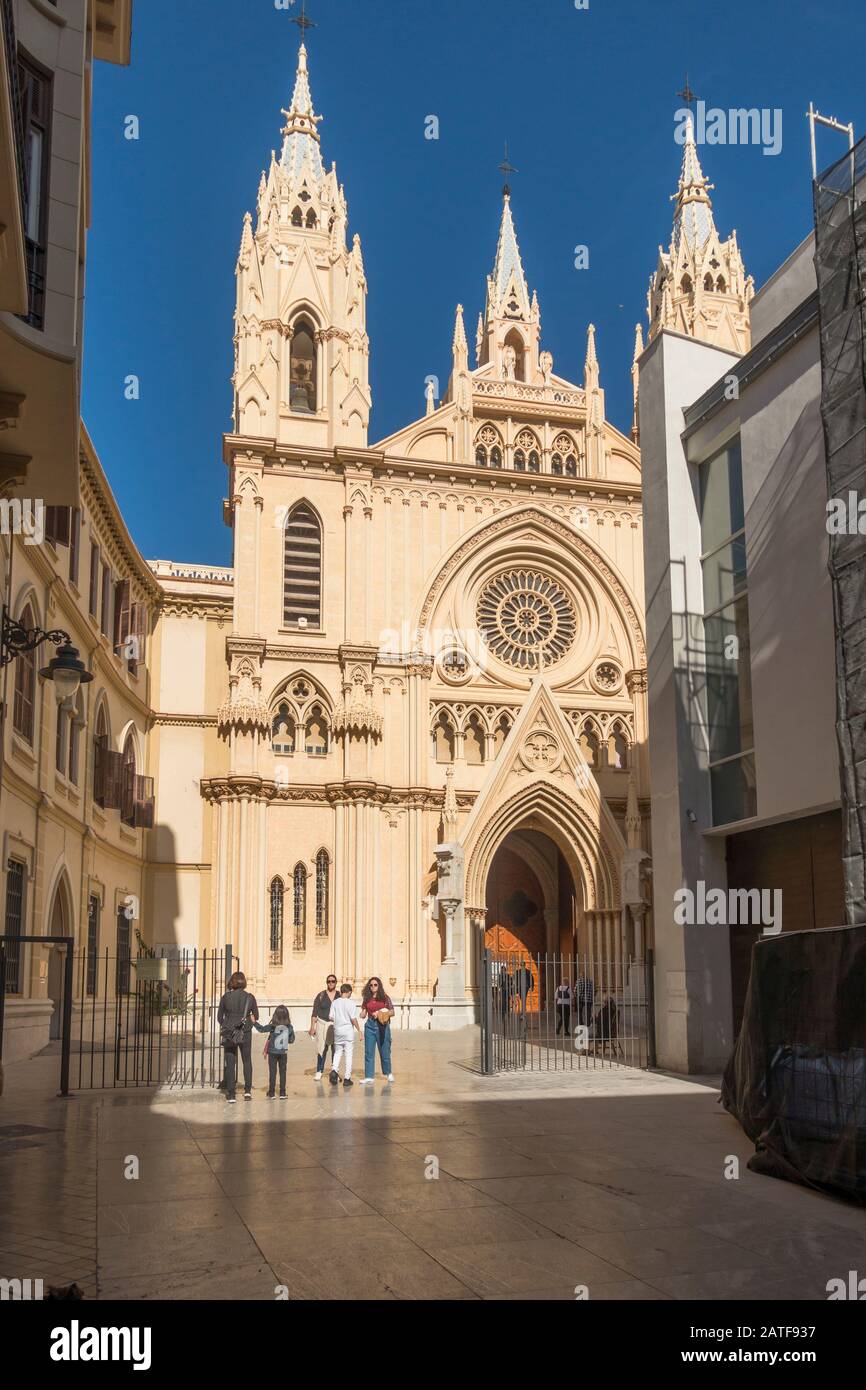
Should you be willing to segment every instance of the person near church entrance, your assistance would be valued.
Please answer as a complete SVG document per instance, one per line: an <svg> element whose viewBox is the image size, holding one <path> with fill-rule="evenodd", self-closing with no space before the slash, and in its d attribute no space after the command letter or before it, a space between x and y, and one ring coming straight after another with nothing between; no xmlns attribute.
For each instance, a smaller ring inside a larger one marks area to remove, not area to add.
<svg viewBox="0 0 866 1390"><path fill-rule="evenodd" d="M332 1003L330 1016L334 1029L334 1047L332 1055L332 1069L329 1079L332 1086L340 1082L339 1071L341 1056L344 1063L343 1086L349 1086L353 1084L351 1075L353 1058L354 1034L360 1039L360 1029L356 1015L356 1006L351 1000L352 986L346 982L340 989L340 997Z"/></svg>
<svg viewBox="0 0 866 1390"><path fill-rule="evenodd" d="M235 1104L239 1055L243 1065L244 1085L244 1099L252 1100L252 1060L251 1049L253 1024L258 1022L258 1007L255 997L246 991L246 976L241 972L235 972L229 979L228 988L220 1000L217 1017L224 1051L224 1075L223 1082L226 1093L226 1103Z"/></svg>
<svg viewBox="0 0 866 1390"><path fill-rule="evenodd" d="M594 1000L594 980L590 977L579 976L577 988L579 1023L587 1025L591 1024Z"/></svg>
<svg viewBox="0 0 866 1390"><path fill-rule="evenodd" d="M315 1080L322 1080L329 1047L330 1047L333 1067L334 1053L334 1029L330 1019L331 1006L337 997L337 977L329 974L326 981L326 988L318 993L313 1003L309 1035L317 1038L317 1049L318 1053Z"/></svg>
<svg viewBox="0 0 866 1390"><path fill-rule="evenodd" d="M526 1015L527 999L533 984L533 977L531 969L523 961L514 972L514 991L520 1000L522 1014Z"/></svg>
<svg viewBox="0 0 866 1390"><path fill-rule="evenodd" d="M571 983L563 979L555 992L555 1004L557 1020L555 1033L558 1035L563 1029L566 1037L570 1035L572 998Z"/></svg>
<svg viewBox="0 0 866 1390"><path fill-rule="evenodd" d="M288 1046L294 1043L295 1035L288 1008L281 1004L274 1011L269 1024L263 1026L257 1022L253 1025L257 1031L268 1034L265 1046L265 1054L268 1060L269 1080L267 1099L275 1098L276 1078L279 1068L280 1090L280 1099L287 1099L286 1086L287 1056Z"/></svg>
<svg viewBox="0 0 866 1390"><path fill-rule="evenodd" d="M363 988L361 1011L365 1018L364 1042L365 1062L365 1076L362 1084L373 1084L376 1053L378 1048L383 1074L389 1082L393 1082L394 1077L391 1071L391 1040L390 1021L394 1014L393 1005L379 977L371 977Z"/></svg>

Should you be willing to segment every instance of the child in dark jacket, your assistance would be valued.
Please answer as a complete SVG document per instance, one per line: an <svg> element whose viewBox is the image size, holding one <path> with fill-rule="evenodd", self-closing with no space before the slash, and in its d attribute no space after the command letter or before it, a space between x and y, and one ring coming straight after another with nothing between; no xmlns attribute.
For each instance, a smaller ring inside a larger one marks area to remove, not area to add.
<svg viewBox="0 0 866 1390"><path fill-rule="evenodd" d="M280 1089L280 1099L286 1099L287 1048L295 1039L289 1011L285 1006L277 1006L269 1023L265 1025L254 1023L256 1030L268 1035L265 1049L268 1061L269 1079L267 1098L275 1098L276 1075L279 1067Z"/></svg>

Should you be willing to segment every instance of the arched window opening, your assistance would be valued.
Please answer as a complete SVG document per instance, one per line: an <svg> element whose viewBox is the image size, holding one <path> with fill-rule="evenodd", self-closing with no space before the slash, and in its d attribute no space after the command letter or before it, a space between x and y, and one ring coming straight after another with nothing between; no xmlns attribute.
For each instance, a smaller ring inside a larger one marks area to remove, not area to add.
<svg viewBox="0 0 866 1390"><path fill-rule="evenodd" d="M311 208L307 211L306 220L306 227L310 229L316 229L318 226L318 220L314 210Z"/></svg>
<svg viewBox="0 0 866 1390"><path fill-rule="evenodd" d="M490 464L491 468L502 469L502 451L500 447L494 446L491 451L490 460Z"/></svg>
<svg viewBox="0 0 866 1390"><path fill-rule="evenodd" d="M515 450L514 459L514 469L517 471L526 471L526 457L522 449Z"/></svg>
<svg viewBox="0 0 866 1390"><path fill-rule="evenodd" d="M690 294L693 288L693 284L691 278L688 274L684 274L681 283L681 291L685 294Z"/></svg>
<svg viewBox="0 0 866 1390"><path fill-rule="evenodd" d="M705 291L712 291L714 287L713 276L708 272L704 277L703 286Z"/></svg>
<svg viewBox="0 0 866 1390"><path fill-rule="evenodd" d="M293 714L288 704L281 702L272 721L272 751L279 755L289 755L294 753L295 749L296 728Z"/></svg>
<svg viewBox="0 0 866 1390"><path fill-rule="evenodd" d="M15 676L13 710L13 729L32 745L34 736L36 664L35 651L19 653L14 663L14 672ZM31 605L27 604L20 616L19 622L26 630L32 630L37 626Z"/></svg>
<svg viewBox="0 0 866 1390"><path fill-rule="evenodd" d="M477 714L472 714L464 731L464 757L466 762L471 765L482 765L485 761L485 732Z"/></svg>
<svg viewBox="0 0 866 1390"><path fill-rule="evenodd" d="M294 951L305 951L306 943L306 902L307 874L305 866L300 863L295 867L293 875L293 909Z"/></svg>
<svg viewBox="0 0 866 1390"><path fill-rule="evenodd" d="M507 715L501 715L498 721L494 733L494 750L497 755L503 746L511 729L511 722Z"/></svg>
<svg viewBox="0 0 866 1390"><path fill-rule="evenodd" d="M68 738L68 778L73 785L77 786L79 778L80 752L81 739L85 725L85 718L84 701L81 691L79 691L74 709L71 713Z"/></svg>
<svg viewBox="0 0 866 1390"><path fill-rule="evenodd" d="M442 711L435 722L433 732L433 751L436 762L440 764L449 764L454 762L455 752L455 736L454 729L446 713Z"/></svg>
<svg viewBox="0 0 866 1390"><path fill-rule="evenodd" d="M301 208L296 206L293 210L291 217L291 222L292 226L299 227L303 227L303 216Z"/></svg>
<svg viewBox="0 0 866 1390"><path fill-rule="evenodd" d="M570 455L566 461L565 470L566 477L577 477L578 473L578 469L577 462L574 456Z"/></svg>
<svg viewBox="0 0 866 1390"><path fill-rule="evenodd" d="M608 742L608 760L609 766L618 770L626 769L628 765L628 741L621 725L617 723L613 727Z"/></svg>
<svg viewBox="0 0 866 1390"><path fill-rule="evenodd" d="M308 755L314 757L325 757L328 752L328 726L325 714L321 706L317 704L311 708L306 724L305 737L305 750Z"/></svg>
<svg viewBox="0 0 866 1390"><path fill-rule="evenodd" d="M475 461L476 466L486 468L488 463L487 451L483 445L476 446Z"/></svg>
<svg viewBox="0 0 866 1390"><path fill-rule="evenodd" d="M592 725L588 721L584 726L579 737L579 745L586 761L591 767L598 767L600 759L600 741Z"/></svg>
<svg viewBox="0 0 866 1390"><path fill-rule="evenodd" d="M563 461L562 457L559 453L555 453L552 457L551 464L551 470L554 476L563 476Z"/></svg>
<svg viewBox="0 0 866 1390"><path fill-rule="evenodd" d="M109 734L108 723L104 703L98 710L95 729L94 744L93 797L95 803L104 810L106 803L106 782L107 756L109 749Z"/></svg>
<svg viewBox="0 0 866 1390"><path fill-rule="evenodd" d="M121 819L124 824L132 827L135 823L135 792L136 764L135 743L130 730L125 740L122 754L121 789Z"/></svg>
<svg viewBox="0 0 866 1390"><path fill-rule="evenodd" d="M313 326L307 319L301 318L294 324L290 347L290 409L297 413L315 413L317 409L317 384L316 361L317 357Z"/></svg>
<svg viewBox="0 0 866 1390"><path fill-rule="evenodd" d="M276 966L282 965L283 959L284 884L282 878L276 877L272 880L270 887L270 921L269 954L270 964Z"/></svg>
<svg viewBox="0 0 866 1390"><path fill-rule="evenodd" d="M528 468L528 472L537 474L540 473L540 459L539 455L536 451L532 451L529 455Z"/></svg>
<svg viewBox="0 0 866 1390"><path fill-rule="evenodd" d="M321 624L322 536L318 519L310 506L300 502L291 512L286 522L284 558L284 623L285 627L318 628Z"/></svg>
<svg viewBox="0 0 866 1390"><path fill-rule="evenodd" d="M716 287L717 291L721 293L725 292L726 288L726 283L724 277L721 275L719 275L716 283Z"/></svg>
<svg viewBox="0 0 866 1390"><path fill-rule="evenodd" d="M323 849L318 852L316 859L316 936L321 937L327 937L329 929L329 888L330 860L327 851Z"/></svg>
<svg viewBox="0 0 866 1390"><path fill-rule="evenodd" d="M56 730L55 753L55 765L58 772L65 775L67 745L70 717L70 712L65 702L56 706Z"/></svg>

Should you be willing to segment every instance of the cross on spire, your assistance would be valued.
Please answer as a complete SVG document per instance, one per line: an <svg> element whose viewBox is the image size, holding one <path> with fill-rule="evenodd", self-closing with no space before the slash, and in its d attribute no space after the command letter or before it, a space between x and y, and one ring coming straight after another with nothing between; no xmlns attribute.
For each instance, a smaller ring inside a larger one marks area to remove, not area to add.
<svg viewBox="0 0 866 1390"><path fill-rule="evenodd" d="M504 147L504 160L498 167L505 180L503 191L503 196L510 196L510 187L508 183L508 176L520 172L509 162L508 145L506 140Z"/></svg>
<svg viewBox="0 0 866 1390"><path fill-rule="evenodd" d="M683 90L678 92L677 96L684 101L691 112L692 105L698 100L697 94L690 87L687 73L686 72L685 83Z"/></svg>
<svg viewBox="0 0 866 1390"><path fill-rule="evenodd" d="M313 27L317 27L314 21L308 18L306 11L306 0L301 0L301 10L299 14L291 18L290 22L298 26L301 34L301 40L305 43L306 31Z"/></svg>

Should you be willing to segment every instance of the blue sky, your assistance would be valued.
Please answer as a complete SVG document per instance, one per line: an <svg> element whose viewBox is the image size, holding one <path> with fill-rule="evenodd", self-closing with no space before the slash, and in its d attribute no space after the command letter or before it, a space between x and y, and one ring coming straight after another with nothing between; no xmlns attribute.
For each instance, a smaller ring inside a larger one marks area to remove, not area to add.
<svg viewBox="0 0 866 1390"><path fill-rule="evenodd" d="M465 304L470 342L494 255L501 205L500 163L506 138L514 166L513 207L527 278L540 297L543 340L560 375L581 380L588 322L594 322L608 417L624 431L631 426L631 350L659 243L668 244L681 151L674 141L674 115L685 76L709 106L781 108L783 149L773 158L756 146L705 146L700 150L721 235L736 227L746 266L759 286L812 227L807 103L866 130L866 92L862 80L866 11L863 0L724 0L591 0L587 11L566 0L309 0L311 80L327 166L334 159L348 198L351 231L361 235L369 286L373 442L424 412L424 378L432 372L447 382L455 304ZM254 208L258 179L276 145L293 84L299 31L269 0L135 0L131 68L96 65L92 229L89 235L83 414L134 538L147 557L230 564L231 538L220 513L227 485L220 436L230 426L234 273L244 211ZM841 136L819 135L819 168L842 152ZM125 401L124 378L134 372L141 380L141 400ZM140 140L124 139L124 117L139 116ZM424 139L425 117L439 116L439 140ZM577 244L589 246L589 269L574 270Z"/></svg>

